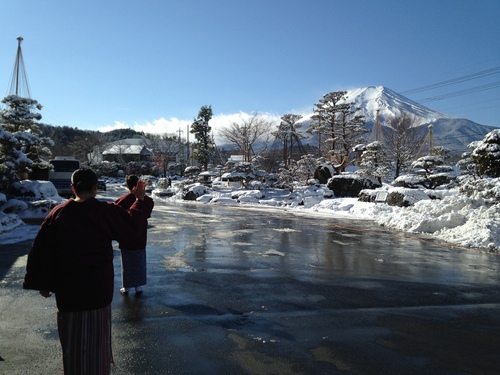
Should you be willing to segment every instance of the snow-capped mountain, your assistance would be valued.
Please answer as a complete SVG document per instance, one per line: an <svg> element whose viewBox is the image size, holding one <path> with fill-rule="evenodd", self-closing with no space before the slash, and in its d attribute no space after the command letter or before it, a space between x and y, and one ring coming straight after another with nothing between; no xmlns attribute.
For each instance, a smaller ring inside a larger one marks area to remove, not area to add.
<svg viewBox="0 0 500 375"><path fill-rule="evenodd" d="M407 98L383 86L370 87L366 87L348 91L346 102L354 102L356 106L361 108L361 114L365 116L367 123L372 123L375 121L377 108L379 111L379 117L382 124L387 120L393 117L401 115L403 112L416 117L419 121L420 125L434 122L438 119L451 117L445 114L430 109Z"/></svg>
<svg viewBox="0 0 500 375"><path fill-rule="evenodd" d="M456 152L468 150L467 145L473 141L482 140L487 133L494 129L493 127L478 124L470 120L459 118L455 118L446 114L430 109L403 96L383 86L371 86L347 91L347 102L354 102L356 106L361 108L361 112L357 112L365 116L367 129L372 129L375 122L378 110L380 124L384 126L392 117L401 115L403 113L416 118L418 126L424 126L433 125L433 136L436 145L446 147ZM312 113L302 119L305 122L311 121Z"/></svg>

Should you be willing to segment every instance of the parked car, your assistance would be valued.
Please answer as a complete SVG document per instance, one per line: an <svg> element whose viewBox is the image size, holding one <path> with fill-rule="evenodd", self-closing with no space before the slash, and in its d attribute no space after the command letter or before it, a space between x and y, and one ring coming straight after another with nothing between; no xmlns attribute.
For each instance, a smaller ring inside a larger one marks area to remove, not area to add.
<svg viewBox="0 0 500 375"><path fill-rule="evenodd" d="M107 189L106 184L104 180L99 179L97 183L97 189L100 191L106 191Z"/></svg>

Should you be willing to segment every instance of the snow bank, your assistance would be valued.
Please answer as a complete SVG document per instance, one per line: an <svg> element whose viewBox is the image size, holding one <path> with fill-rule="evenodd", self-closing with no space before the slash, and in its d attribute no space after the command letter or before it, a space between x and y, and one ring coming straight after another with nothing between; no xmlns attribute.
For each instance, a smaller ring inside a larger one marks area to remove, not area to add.
<svg viewBox="0 0 500 375"><path fill-rule="evenodd" d="M441 240L460 246L486 249L497 252L500 250L500 204L493 204L494 200L485 198L485 194L476 193L470 198L456 190L426 190L385 187L381 190L401 193L413 206L407 207L390 206L384 203L361 202L356 198L330 198L331 191L323 186L296 188L292 194L270 189L259 190L259 194L263 194L264 198L258 199L251 190L246 195L244 191L232 192L212 190L207 199L202 196L196 201L204 203L231 205L243 204L264 207L281 207L287 209L301 210L301 212L322 213L329 216L366 220L371 220L385 227L406 232L431 234ZM489 191L486 196L491 199L491 194L499 189L500 179L488 181ZM429 199L430 194L436 199ZM173 196L172 200L179 199Z"/></svg>
<svg viewBox="0 0 500 375"><path fill-rule="evenodd" d="M460 246L485 249L497 253L500 249L500 179L489 179L481 183L485 190L477 190L477 184L465 189L469 194L460 193L457 189L447 190L427 190L393 188L385 185L381 190L388 191L397 191L405 195L405 199L414 202L414 206L406 207L389 206L385 203L362 202L355 198L332 198L332 192L323 185L296 187L293 192L275 189L248 190L221 188L210 188L197 184L188 187L198 195L196 202L202 204L227 205L247 205L264 208L271 207L289 210L297 210L304 213L319 213L327 217L339 217L360 220L370 220L391 229L409 232L430 234L441 240ZM43 211L46 200L27 202L12 199L7 202L4 195L0 194L0 243L5 243L8 233L24 224L21 218L37 217L42 218L47 214ZM50 196L50 187L46 192L44 184L31 184L23 184L33 189L36 196ZM159 205L161 201L174 201L182 199L182 192L179 188L174 196L153 196ZM27 239L25 235L20 235L18 241ZM435 198L429 200L429 195Z"/></svg>
<svg viewBox="0 0 500 375"><path fill-rule="evenodd" d="M17 198L7 200L4 194L0 194L0 235L7 233L21 226L25 225L25 222L32 219L41 220L48 214L52 207L66 200L58 195L57 190L51 182L47 181L42 181L24 180L14 184L13 188L16 193ZM27 238L20 238L22 240Z"/></svg>

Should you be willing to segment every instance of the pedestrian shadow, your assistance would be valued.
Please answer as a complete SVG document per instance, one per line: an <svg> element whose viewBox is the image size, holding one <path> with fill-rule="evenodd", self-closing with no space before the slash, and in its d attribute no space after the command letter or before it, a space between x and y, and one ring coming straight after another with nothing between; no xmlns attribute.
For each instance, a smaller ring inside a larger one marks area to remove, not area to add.
<svg viewBox="0 0 500 375"><path fill-rule="evenodd" d="M3 280L6 275L10 270L12 266L19 258L28 254L32 246L33 240L28 240L16 243L4 245L0 245L0 280Z"/></svg>
<svg viewBox="0 0 500 375"><path fill-rule="evenodd" d="M140 322L147 319L147 315L148 307L145 303L145 299L143 298L143 294L136 294L130 291L128 295L121 296L122 300L123 308L119 309L121 315L116 318L128 323ZM113 310L116 312L119 310L115 309Z"/></svg>
<svg viewBox="0 0 500 375"><path fill-rule="evenodd" d="M228 308L224 311L206 305L198 304L186 304L182 305L170 305L169 307L181 313L188 318L201 322L201 323L220 327L227 330L234 331L240 331L245 332L254 336L259 336L268 339L274 339L293 340L293 336L284 330L280 329L282 325L275 321L270 321L261 315L250 312L250 313Z"/></svg>

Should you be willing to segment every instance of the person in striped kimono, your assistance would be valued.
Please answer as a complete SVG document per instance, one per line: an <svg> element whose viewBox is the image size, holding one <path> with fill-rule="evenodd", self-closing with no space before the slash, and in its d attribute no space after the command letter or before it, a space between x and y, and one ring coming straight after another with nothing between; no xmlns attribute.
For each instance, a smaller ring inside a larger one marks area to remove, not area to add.
<svg viewBox="0 0 500 375"><path fill-rule="evenodd" d="M142 235L130 243L121 242L119 246L121 254L122 287L119 292L126 296L133 287L137 295L142 293L142 288L147 282L146 250L147 238L147 228L138 228ZM114 202L127 210L134 203L135 199L133 192L139 179L136 175L128 175L126 178L126 183L129 193L123 195ZM155 202L148 196L144 196L144 204L152 211Z"/></svg>
<svg viewBox="0 0 500 375"><path fill-rule="evenodd" d="M91 169L77 169L72 176L72 187L75 197L57 206L50 212L42 223L29 254L23 288L37 290L45 297L55 294L57 309L57 327L62 348L64 375L81 374L104 375L110 374L113 361L111 346L111 306L114 290L114 277L112 241L129 242L142 235L138 228L146 228L150 211L144 202L145 190L145 182L139 181L133 192L136 201L126 210L113 203L96 200L97 188L97 176Z"/></svg>

